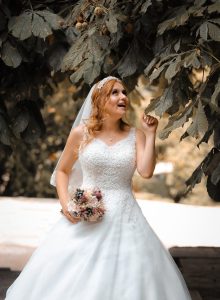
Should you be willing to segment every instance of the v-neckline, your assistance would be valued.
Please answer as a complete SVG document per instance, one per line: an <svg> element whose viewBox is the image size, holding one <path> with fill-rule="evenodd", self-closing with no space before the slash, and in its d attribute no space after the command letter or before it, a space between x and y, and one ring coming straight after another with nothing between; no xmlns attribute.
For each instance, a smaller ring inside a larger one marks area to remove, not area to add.
<svg viewBox="0 0 220 300"><path fill-rule="evenodd" d="M123 138L114 143L115 144L110 145L106 143L106 142L99 138L94 138L94 140L100 141L102 143L106 146L109 147L113 147L121 142L125 141L130 135L132 131L132 129L131 127L127 135L125 135L127 136Z"/></svg>

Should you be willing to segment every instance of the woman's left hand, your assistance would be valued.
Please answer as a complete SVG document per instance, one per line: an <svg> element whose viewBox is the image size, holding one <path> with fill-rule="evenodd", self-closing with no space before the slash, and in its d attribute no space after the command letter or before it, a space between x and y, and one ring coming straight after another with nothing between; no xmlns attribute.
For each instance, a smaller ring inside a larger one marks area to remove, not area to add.
<svg viewBox="0 0 220 300"><path fill-rule="evenodd" d="M141 124L144 131L150 133L155 133L157 129L158 123L158 119L150 115L145 115L145 113L143 113L141 121Z"/></svg>

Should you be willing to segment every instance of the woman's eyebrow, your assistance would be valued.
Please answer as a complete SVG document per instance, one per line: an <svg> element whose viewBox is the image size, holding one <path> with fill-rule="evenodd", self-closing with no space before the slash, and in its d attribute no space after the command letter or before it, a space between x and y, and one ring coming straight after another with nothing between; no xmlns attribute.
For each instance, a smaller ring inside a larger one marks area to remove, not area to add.
<svg viewBox="0 0 220 300"><path fill-rule="evenodd" d="M112 92L117 91L118 92L120 90L116 88L115 87L112 91ZM122 93L126 93L128 92L124 89L120 91L124 92Z"/></svg>

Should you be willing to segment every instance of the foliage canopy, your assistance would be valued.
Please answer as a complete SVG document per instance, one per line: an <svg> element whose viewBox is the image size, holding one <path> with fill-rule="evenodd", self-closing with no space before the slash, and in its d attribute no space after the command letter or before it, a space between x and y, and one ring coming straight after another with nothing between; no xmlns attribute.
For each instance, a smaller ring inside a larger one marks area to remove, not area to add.
<svg viewBox="0 0 220 300"><path fill-rule="evenodd" d="M81 0L77 1L65 0L42 0L6 0L0 2L0 67L1 73L0 98L0 141L2 149L9 151L16 147L16 141L21 140L25 143L32 143L45 133L44 122L40 111L44 103L44 98L53 91L53 85L69 76L74 85L80 86L81 93L87 92L89 86L107 74L121 76L130 91L134 90L138 77L143 74L149 78L151 84L157 84L162 77L166 80L166 86L161 96L154 99L146 109L146 113L154 110L158 116L168 115L168 123L159 136L164 140L172 131L191 120L191 123L182 136L181 140L189 136L194 137L198 146L203 142L208 142L211 136L214 137L214 147L201 164L187 181L188 191L201 180L202 174L208 175L210 194L217 199L216 192L220 184L220 71L220 2L213 0L117 0ZM193 71L202 73L202 80L196 84L192 82L191 77Z"/></svg>

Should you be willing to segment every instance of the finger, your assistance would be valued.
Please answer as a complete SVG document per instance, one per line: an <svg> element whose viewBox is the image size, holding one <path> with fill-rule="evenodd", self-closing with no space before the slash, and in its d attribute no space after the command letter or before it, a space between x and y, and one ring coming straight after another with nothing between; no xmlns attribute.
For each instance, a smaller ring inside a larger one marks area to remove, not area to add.
<svg viewBox="0 0 220 300"><path fill-rule="evenodd" d="M81 220L79 218L79 220L75 218L68 212L66 212L65 215L70 222L76 224L74 223L79 223L77 222Z"/></svg>
<svg viewBox="0 0 220 300"><path fill-rule="evenodd" d="M151 117L146 117L145 120L146 123L149 124L153 121L152 120Z"/></svg>
<svg viewBox="0 0 220 300"><path fill-rule="evenodd" d="M144 113L143 112L142 119L146 120L149 116L150 115L147 115Z"/></svg>
<svg viewBox="0 0 220 300"><path fill-rule="evenodd" d="M144 117L144 122L148 123L149 121L149 117L147 116Z"/></svg>
<svg viewBox="0 0 220 300"><path fill-rule="evenodd" d="M74 216L68 211L67 212L68 216L72 218L73 219L77 220L78 218L80 221L80 217Z"/></svg>
<svg viewBox="0 0 220 300"><path fill-rule="evenodd" d="M150 123L155 123L156 122L156 118L152 117L150 117L149 120Z"/></svg>
<svg viewBox="0 0 220 300"><path fill-rule="evenodd" d="M74 223L72 219L67 215L66 216L66 217L68 220L69 221L72 223Z"/></svg>
<svg viewBox="0 0 220 300"><path fill-rule="evenodd" d="M155 119L155 118L150 115L144 115L144 120L147 121L151 121Z"/></svg>
<svg viewBox="0 0 220 300"><path fill-rule="evenodd" d="M75 220L75 219L71 217L67 218L74 224L75 224L79 222L79 220Z"/></svg>
<svg viewBox="0 0 220 300"><path fill-rule="evenodd" d="M70 219L74 222L76 223L80 221L80 217L73 217L70 213Z"/></svg>
<svg viewBox="0 0 220 300"><path fill-rule="evenodd" d="M156 121L152 118L150 120L149 118L149 123L152 124Z"/></svg>

